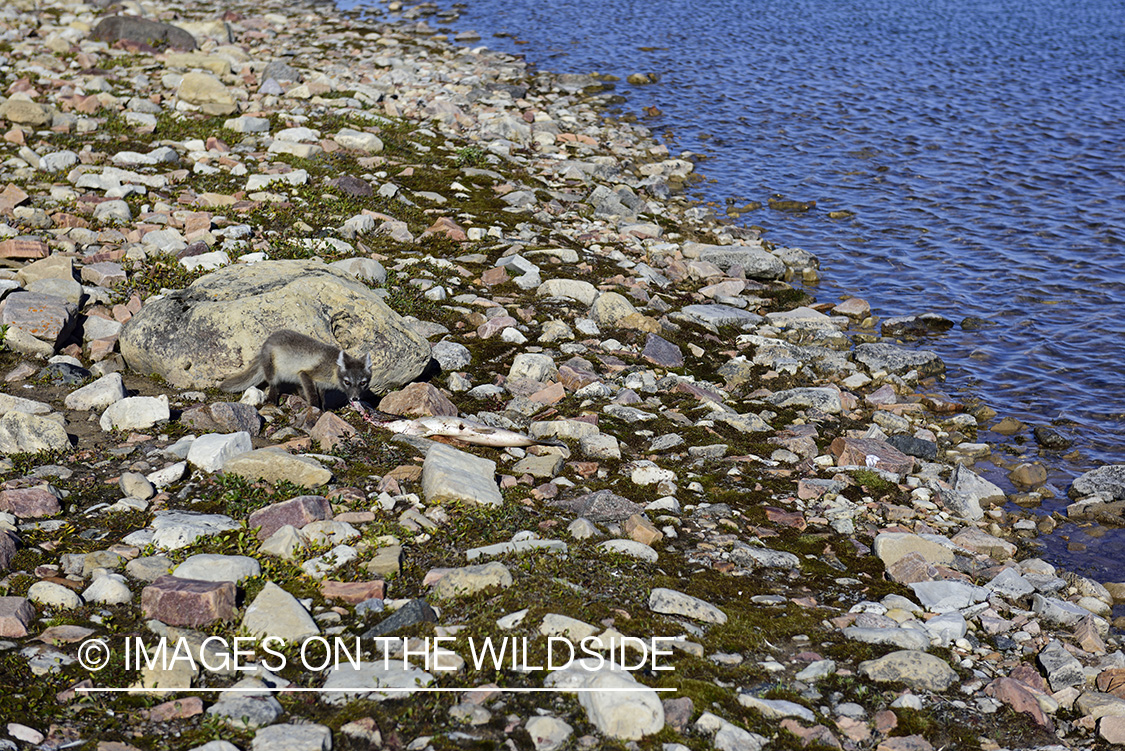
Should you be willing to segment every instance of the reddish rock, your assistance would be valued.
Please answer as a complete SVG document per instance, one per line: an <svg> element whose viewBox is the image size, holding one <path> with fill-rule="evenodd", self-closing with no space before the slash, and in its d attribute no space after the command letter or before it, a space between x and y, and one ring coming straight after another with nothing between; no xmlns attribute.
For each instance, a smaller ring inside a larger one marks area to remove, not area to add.
<svg viewBox="0 0 1125 751"><path fill-rule="evenodd" d="M443 234L453 240L458 242L467 240L467 236L464 230L451 219L447 217L442 217L422 233L421 238L436 234Z"/></svg>
<svg viewBox="0 0 1125 751"><path fill-rule="evenodd" d="M486 270L481 276L481 282L486 286L490 287L505 283L509 280L508 272L506 267L499 266Z"/></svg>
<svg viewBox="0 0 1125 751"><path fill-rule="evenodd" d="M389 393L379 402L378 409L389 414L416 416L457 416L459 412L456 406L437 388L431 384L422 382L415 382L398 391Z"/></svg>
<svg viewBox="0 0 1125 751"><path fill-rule="evenodd" d="M16 185L9 183L5 189L0 195L0 212L7 214L12 212L15 207L20 205L28 200L29 195Z"/></svg>
<svg viewBox="0 0 1125 751"><path fill-rule="evenodd" d="M6 596L0 598L0 637L9 638L20 638L28 635L27 628L35 618L36 612L29 600L23 597Z"/></svg>
<svg viewBox="0 0 1125 751"><path fill-rule="evenodd" d="M1101 672L1096 679L1096 685L1099 691L1106 693L1110 693L1121 698L1125 698L1125 669L1121 668L1111 668Z"/></svg>
<svg viewBox="0 0 1125 751"><path fill-rule="evenodd" d="M566 397L566 392L564 386L560 383L555 383L545 388L541 389L530 395L529 399L534 402L541 404L548 405L556 404L561 401Z"/></svg>
<svg viewBox="0 0 1125 751"><path fill-rule="evenodd" d="M897 727L898 721L897 716L892 710L884 709L877 712L874 716L874 728L876 732L883 734L888 733Z"/></svg>
<svg viewBox="0 0 1125 751"><path fill-rule="evenodd" d="M381 580L346 582L327 580L321 583L321 593L325 599L334 600L340 600L350 604L356 604L371 599L385 599L385 583Z"/></svg>
<svg viewBox="0 0 1125 751"><path fill-rule="evenodd" d="M505 315L500 315L487 320L478 326L477 331L477 335L482 339L488 339L499 333L506 328L517 325L517 321L513 317Z"/></svg>
<svg viewBox="0 0 1125 751"><path fill-rule="evenodd" d="M38 239L26 237L16 237L0 242L0 258L15 259L39 259L47 257L49 251L46 243Z"/></svg>
<svg viewBox="0 0 1125 751"><path fill-rule="evenodd" d="M567 389L571 391L576 391L591 383L599 382L601 379L590 369L575 367L568 364L565 364L559 367L559 382Z"/></svg>
<svg viewBox="0 0 1125 751"><path fill-rule="evenodd" d="M191 696L171 700L158 705L147 711L147 720L154 722L166 722L177 719L184 719L203 714L203 702L199 696Z"/></svg>
<svg viewBox="0 0 1125 751"><path fill-rule="evenodd" d="M1027 663L1020 663L1014 667L1009 673L1008 677L1023 684L1031 691L1043 694L1050 693L1046 681L1036 668Z"/></svg>
<svg viewBox="0 0 1125 751"><path fill-rule="evenodd" d="M179 578L164 574L142 590L141 601L143 616L160 621L168 625L195 627L233 619L235 614L235 600L236 590L233 582L214 582Z"/></svg>
<svg viewBox="0 0 1125 751"><path fill-rule="evenodd" d="M911 735L891 738L884 740L876 747L876 751L933 751L933 746L922 735Z"/></svg>
<svg viewBox="0 0 1125 751"><path fill-rule="evenodd" d="M356 429L333 412L325 412L317 421L309 432L310 437L319 443L321 450L330 450L340 444L346 442L356 434Z"/></svg>
<svg viewBox="0 0 1125 751"><path fill-rule="evenodd" d="M833 747L838 749L842 748L840 742L828 728L822 725L817 725L807 728L803 727L800 723L792 719L785 719L780 723L780 727L795 735L801 740L802 746L807 746L815 742L824 745Z"/></svg>
<svg viewBox="0 0 1125 751"><path fill-rule="evenodd" d="M663 539L663 534L649 521L647 517L641 514L632 514L625 522L624 528L627 535L633 540L650 547Z"/></svg>
<svg viewBox="0 0 1125 751"><path fill-rule="evenodd" d="M668 368L678 368L683 366L684 360L682 352L678 346L651 332L647 337L642 357L657 366Z"/></svg>
<svg viewBox="0 0 1125 751"><path fill-rule="evenodd" d="M312 522L332 518L331 505L326 497L314 495L303 495L285 501L272 504L256 511L250 515L247 525L251 529L259 527L258 540L265 540L282 526L291 525L299 529Z"/></svg>
<svg viewBox="0 0 1125 751"><path fill-rule="evenodd" d="M888 384L884 384L873 392L865 397L865 401L873 406L888 405L892 405L897 403L898 399L897 395L892 386Z"/></svg>
<svg viewBox="0 0 1125 751"><path fill-rule="evenodd" d="M89 351L90 359L94 362L99 362L105 359L111 355L116 347L118 336L113 336L89 341Z"/></svg>
<svg viewBox="0 0 1125 751"><path fill-rule="evenodd" d="M835 306L832 310L836 314L859 320L869 317L871 312L870 305L863 299L852 297Z"/></svg>
<svg viewBox="0 0 1125 751"><path fill-rule="evenodd" d="M45 486L15 489L0 491L0 511L5 511L11 513L20 518L37 518L51 516L58 513L61 509L58 497Z"/></svg>
<svg viewBox="0 0 1125 751"><path fill-rule="evenodd" d="M1097 727L1099 735L1106 741L1114 745L1120 745L1125 744L1125 717L1115 716L1103 716L1099 721Z"/></svg>
<svg viewBox="0 0 1125 751"><path fill-rule="evenodd" d="M1049 730L1053 730L1053 724L1049 717L1042 710L1032 691L1022 682L1013 678L1003 677L995 680L984 688L986 694L1011 707L1014 711L1028 715L1039 725Z"/></svg>
<svg viewBox="0 0 1125 751"><path fill-rule="evenodd" d="M765 509L768 520L781 525L791 527L799 531L803 530L807 527L807 523L803 515L799 512L794 512L772 507L768 507Z"/></svg>
<svg viewBox="0 0 1125 751"><path fill-rule="evenodd" d="M867 438L836 438L829 448L837 458L837 466L865 466L898 474L906 474L913 470L915 459L907 455L885 442L877 439Z"/></svg>
<svg viewBox="0 0 1125 751"><path fill-rule="evenodd" d="M911 552L894 562L886 571L892 580L904 584L926 581L933 581L938 575L938 569L917 552Z"/></svg>
<svg viewBox="0 0 1125 751"><path fill-rule="evenodd" d="M711 401L721 404L724 402L723 397L714 391L686 381L679 381L675 387L675 392L687 394L702 402Z"/></svg>

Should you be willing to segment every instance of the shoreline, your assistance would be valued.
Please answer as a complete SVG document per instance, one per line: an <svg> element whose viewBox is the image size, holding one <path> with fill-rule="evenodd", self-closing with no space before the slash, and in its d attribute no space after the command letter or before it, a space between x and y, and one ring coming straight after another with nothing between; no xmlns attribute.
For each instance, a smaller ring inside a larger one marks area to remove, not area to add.
<svg viewBox="0 0 1125 751"><path fill-rule="evenodd" d="M594 78L534 71L505 53L456 49L412 28L355 20L313 3L262 9L199 4L177 21L203 49L190 54L94 44L89 33L105 12L32 14L15 3L2 17L14 73L5 78L7 243L1 245L5 334L0 509L0 633L5 639L0 682L19 688L0 702L8 734L27 743L115 740L137 748L201 748L211 738L256 748L447 746L458 738L497 744L515 730L520 745L548 751L566 744L750 750L822 742L841 748L1034 747L1125 741L1124 653L1108 619L1121 591L1018 555L1019 530L1036 521L992 506L998 489L955 463L986 452L963 405L917 396L944 369L936 354L879 343L863 300L816 306L784 280L817 273L812 255L762 242L749 229L715 224L672 189L695 169L639 129L598 112ZM429 659L392 672L376 658L357 672L259 668L243 679L219 669L82 672L78 643L102 637L112 650L138 637L177 640L199 658L205 634L294 640L335 636L446 639L454 665L476 638L671 639L671 672L623 676L596 667L542 675L499 668L439 675ZM253 388L238 401L212 388L260 343L261 325L309 310L308 327L359 353L378 335L375 382L389 385L383 411L469 418L563 446L453 447L415 436L388 437L345 406L324 414L292 396L275 408ZM251 695L98 700L115 713L91 717L78 690L135 684L149 688L235 688ZM480 693L473 699L388 698L379 692L407 679ZM551 700L502 693L500 688L582 690L608 681L622 692ZM174 291L206 275L224 308L205 321L202 298ZM401 385L420 376L419 352L443 365L430 384ZM298 692L335 686L339 692L305 702ZM35 358L58 351L65 357L47 373ZM43 22L38 38L20 36L33 18ZM282 303L266 296L297 277Z"/></svg>

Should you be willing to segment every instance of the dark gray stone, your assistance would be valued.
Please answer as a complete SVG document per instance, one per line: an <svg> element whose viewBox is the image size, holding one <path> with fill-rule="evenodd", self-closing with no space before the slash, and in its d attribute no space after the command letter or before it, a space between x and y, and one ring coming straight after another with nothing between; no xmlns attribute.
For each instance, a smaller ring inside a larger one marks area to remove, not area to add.
<svg viewBox="0 0 1125 751"><path fill-rule="evenodd" d="M261 80L272 79L277 81L298 82L303 82L302 74L295 68L281 60L274 60L265 67L261 76Z"/></svg>
<svg viewBox="0 0 1125 751"><path fill-rule="evenodd" d="M931 313L891 318L886 319L882 324L882 336L905 337L916 337L948 330L953 327L954 322L942 316Z"/></svg>
<svg viewBox="0 0 1125 751"><path fill-rule="evenodd" d="M49 381L54 385L76 386L81 384L92 377L92 373L86 369L63 361L49 364L37 373L36 377Z"/></svg>
<svg viewBox="0 0 1125 751"><path fill-rule="evenodd" d="M374 626L362 635L362 639L371 639L390 634L415 624L426 622L437 622L437 615L424 599L414 599Z"/></svg>
<svg viewBox="0 0 1125 751"><path fill-rule="evenodd" d="M1038 426L1033 429L1033 433L1036 441L1045 448L1052 450L1062 450L1070 447L1074 442L1052 429L1044 426Z"/></svg>
<svg viewBox="0 0 1125 751"><path fill-rule="evenodd" d="M347 196L356 197L368 197L373 195L373 189L371 185L363 179L348 175L344 175L329 181L329 184L335 187Z"/></svg>
<svg viewBox="0 0 1125 751"><path fill-rule="evenodd" d="M575 498L553 501L553 505L595 522L621 521L635 514L644 514L644 507L606 489L590 493Z"/></svg>
<svg viewBox="0 0 1125 751"><path fill-rule="evenodd" d="M661 367L672 368L682 367L684 363L683 355L679 347L657 335L650 333L647 338L642 357L650 362Z"/></svg>
<svg viewBox="0 0 1125 751"><path fill-rule="evenodd" d="M185 50L196 50L196 39L188 32L170 24L153 21L132 16L111 16L100 21L92 31L92 38L112 44L118 41L124 41L156 47L170 47Z"/></svg>
<svg viewBox="0 0 1125 751"><path fill-rule="evenodd" d="M886 442L903 453L927 461L935 461L937 457L938 446L935 442L900 434L889 436Z"/></svg>

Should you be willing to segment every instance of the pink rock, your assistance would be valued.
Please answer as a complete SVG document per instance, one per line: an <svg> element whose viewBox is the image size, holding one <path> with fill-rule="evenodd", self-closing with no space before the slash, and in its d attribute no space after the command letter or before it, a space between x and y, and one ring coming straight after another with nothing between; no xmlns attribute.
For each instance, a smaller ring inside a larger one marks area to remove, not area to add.
<svg viewBox="0 0 1125 751"><path fill-rule="evenodd" d="M1012 678L1005 677L996 679L985 688L985 693L1009 706L1016 712L1027 714L1039 725L1049 730L1053 729L1053 723L1044 713L1031 690L1023 683Z"/></svg>
<svg viewBox="0 0 1125 751"><path fill-rule="evenodd" d="M913 470L915 460L887 443L878 439L866 438L836 438L832 443L830 449L837 458L838 466L865 466L898 474L906 474Z"/></svg>
<svg viewBox="0 0 1125 751"><path fill-rule="evenodd" d="M27 627L34 620L36 613L29 600L23 597L6 596L0 598L0 637L11 638L25 637L28 633Z"/></svg>
<svg viewBox="0 0 1125 751"><path fill-rule="evenodd" d="M84 265L81 271L81 280L99 287L110 287L123 283L127 280L125 269L121 264L113 262L103 262Z"/></svg>
<svg viewBox="0 0 1125 751"><path fill-rule="evenodd" d="M494 267L482 273L481 278L481 282L485 285L489 287L505 283L509 280L508 272L506 267Z"/></svg>
<svg viewBox="0 0 1125 751"><path fill-rule="evenodd" d="M865 397L865 401L874 406L896 404L898 400L897 395L892 386L885 384L873 392Z"/></svg>
<svg viewBox="0 0 1125 751"><path fill-rule="evenodd" d="M537 391L530 395L529 399L534 402L546 405L553 405L563 400L566 396L565 389L561 383L555 383L547 387Z"/></svg>
<svg viewBox="0 0 1125 751"><path fill-rule="evenodd" d="M310 437L319 443L322 450L329 450L340 444L345 443L356 434L356 429L333 412L325 412L317 421L309 432Z"/></svg>
<svg viewBox="0 0 1125 751"><path fill-rule="evenodd" d="M164 574L142 590L141 604L144 617L158 620L168 625L181 626L203 626L217 621L234 619L236 590L233 582L216 582L184 579Z"/></svg>
<svg viewBox="0 0 1125 751"><path fill-rule="evenodd" d="M861 320L870 316L871 309L869 304L864 300L854 297L846 300L837 305L833 308L833 312L838 315L843 315L854 319Z"/></svg>
<svg viewBox="0 0 1125 751"><path fill-rule="evenodd" d="M158 705L147 711L147 719L153 722L166 722L176 719L184 719L203 714L203 702L199 696L191 696L171 700Z"/></svg>
<svg viewBox="0 0 1125 751"><path fill-rule="evenodd" d="M933 751L933 747L922 735L911 735L909 736L901 736L887 739L883 741L876 747L876 751Z"/></svg>
<svg viewBox="0 0 1125 751"><path fill-rule="evenodd" d="M806 728L793 719L785 719L780 723L781 728L790 732L801 740L803 747L815 742L820 744L830 746L838 749L842 748L840 743L828 728L822 725L816 725Z"/></svg>
<svg viewBox="0 0 1125 751"><path fill-rule="evenodd" d="M252 513L247 523L249 528L259 527L258 540L265 540L282 526L291 525L299 529L314 521L331 519L333 515L328 499L322 496L304 495L267 506Z"/></svg>
<svg viewBox="0 0 1125 751"><path fill-rule="evenodd" d="M437 388L431 384L423 382L415 382L398 391L389 393L379 402L378 409L389 414L417 416L455 416L459 414L457 407Z"/></svg>
<svg viewBox="0 0 1125 751"><path fill-rule="evenodd" d="M345 582L326 580L321 583L321 592L325 599L334 600L341 600L350 604L356 604L371 599L385 599L385 584L383 580Z"/></svg>
<svg viewBox="0 0 1125 751"><path fill-rule="evenodd" d="M0 511L9 512L20 518L36 518L50 516L58 513L61 509L58 497L45 486L29 488L23 488L0 491Z"/></svg>
<svg viewBox="0 0 1125 751"><path fill-rule="evenodd" d="M506 328L517 325L517 322L512 316L501 315L491 318L477 328L477 335L482 339L488 339L504 330Z"/></svg>
<svg viewBox="0 0 1125 751"><path fill-rule="evenodd" d="M1098 732L1101 737L1108 742L1115 745L1125 744L1125 717L1115 716L1103 716L1098 723Z"/></svg>
<svg viewBox="0 0 1125 751"><path fill-rule="evenodd" d="M0 258L19 259L40 259L48 256L48 247L46 243L37 239L25 237L18 237L0 241Z"/></svg>

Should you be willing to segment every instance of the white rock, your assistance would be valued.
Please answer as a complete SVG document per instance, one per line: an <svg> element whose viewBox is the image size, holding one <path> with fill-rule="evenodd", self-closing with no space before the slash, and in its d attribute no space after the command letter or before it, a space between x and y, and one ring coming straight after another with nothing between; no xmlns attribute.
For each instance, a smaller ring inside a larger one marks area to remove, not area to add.
<svg viewBox="0 0 1125 751"><path fill-rule="evenodd" d="M28 591L28 599L40 605L65 609L75 609L81 607L83 603L82 599L77 593L65 586L50 581L40 581L31 585Z"/></svg>
<svg viewBox="0 0 1125 751"><path fill-rule="evenodd" d="M632 675L611 661L605 660L599 667L597 658L574 661L562 669L550 674L544 681L545 686L563 689L616 689L612 691L583 691L578 694L578 702L586 711L589 719L600 732L617 739L636 740L660 731L664 726L665 720L663 707L658 693L635 680Z"/></svg>
<svg viewBox="0 0 1125 751"><path fill-rule="evenodd" d="M240 431L235 433L225 434L219 434L215 433L202 435L192 443L187 456L187 462L207 472L217 472L231 458L240 454L251 451L253 447L249 433L245 431Z"/></svg>
<svg viewBox="0 0 1125 751"><path fill-rule="evenodd" d="M122 430L145 430L170 419L170 411L167 395L161 395L156 397L127 397L112 403L100 417L101 430L108 431L115 429Z"/></svg>
<svg viewBox="0 0 1125 751"><path fill-rule="evenodd" d="M132 595L124 577L118 574L109 574L95 579L83 593L82 597L86 602L110 605L127 603L131 601Z"/></svg>
<svg viewBox="0 0 1125 751"><path fill-rule="evenodd" d="M113 372L106 375L68 394L64 400L65 406L69 409L82 411L105 410L111 405L126 398L126 392L120 373Z"/></svg>

